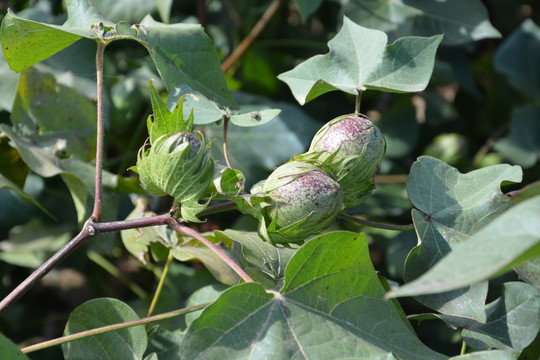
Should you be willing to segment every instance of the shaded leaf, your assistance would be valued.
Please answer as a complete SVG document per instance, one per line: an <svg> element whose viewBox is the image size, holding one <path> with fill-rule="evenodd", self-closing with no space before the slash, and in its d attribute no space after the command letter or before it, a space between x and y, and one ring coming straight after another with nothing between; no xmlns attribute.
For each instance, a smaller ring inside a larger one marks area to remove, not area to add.
<svg viewBox="0 0 540 360"><path fill-rule="evenodd" d="M0 77L2 80L0 83L0 94L3 94L0 97L0 109L6 111L11 112L12 106L15 98L15 94L18 80L19 76L13 71L9 67L8 63L7 63L3 53L0 53Z"/></svg>
<svg viewBox="0 0 540 360"><path fill-rule="evenodd" d="M97 115L95 104L72 89L56 83L56 79L53 75L42 73L34 69L29 69L21 72L11 118L13 124L23 135L40 135L40 141L53 141L60 138L65 140L65 146L56 152L62 151L62 156L73 155L82 160L90 160L95 157L96 119Z"/></svg>
<svg viewBox="0 0 540 360"><path fill-rule="evenodd" d="M308 242L294 255L287 267L285 285L280 293L267 293L257 283L246 283L225 291L218 300L204 310L201 316L190 324L181 348L182 359L265 358L280 359L305 358L318 358L347 359L355 358L370 359L394 358L435 360L447 358L424 346L410 329L392 303L382 300L384 290L369 259L366 236L347 232L336 232L323 235Z"/></svg>
<svg viewBox="0 0 540 360"><path fill-rule="evenodd" d="M416 209L413 209L413 219L418 237L419 245L411 251L406 261L404 277L407 283L427 272L433 265L447 254L459 247L460 243L466 243L471 235L490 223L495 217L511 206L507 196L501 193L500 184L504 181L520 182L522 173L518 166L498 165L462 174L456 169L435 158L422 156L412 165L407 184L407 190L411 201ZM421 296L416 299L437 311L450 315L470 317L479 321L485 321L484 304L487 293L487 283L479 283L466 288L452 287L453 291L439 294L432 288L423 293L432 295ZM455 264L451 264L452 272L469 277L469 273L461 268L457 272ZM476 282L467 282L468 285Z"/></svg>
<svg viewBox="0 0 540 360"><path fill-rule="evenodd" d="M540 108L533 105L526 105L513 108L510 130L508 136L499 140L494 144L494 148L506 158L512 162L527 168L534 166L538 161L540 157Z"/></svg>
<svg viewBox="0 0 540 360"><path fill-rule="evenodd" d="M517 353L521 352L525 348L535 339L540 329L540 293L532 287L526 284L519 282L508 282L503 285L504 289L501 297L486 306L487 318L486 323L473 322L470 326L462 331L462 336L464 341L473 348L481 350L492 348L507 350Z"/></svg>
<svg viewBox="0 0 540 360"><path fill-rule="evenodd" d="M12 360L29 360L29 358L12 342L8 339L0 332L0 352L4 358Z"/></svg>
<svg viewBox="0 0 540 360"><path fill-rule="evenodd" d="M518 274L520 279L539 290L540 292L540 256L530 260L525 263L514 268L514 271Z"/></svg>
<svg viewBox="0 0 540 360"><path fill-rule="evenodd" d="M179 349L183 338L183 332L179 330L169 331L159 326L157 326L150 330L148 337L148 347L145 354L154 353L154 360L180 360L180 353Z"/></svg>
<svg viewBox="0 0 540 360"><path fill-rule="evenodd" d="M436 264L431 270L415 280L390 293L389 296L407 296L440 292L457 288L482 281L508 270L515 266L540 255L540 197L536 197L516 205L499 216L464 242L453 246L451 251Z"/></svg>
<svg viewBox="0 0 540 360"><path fill-rule="evenodd" d="M97 358L110 360L141 359L148 343L144 325L140 325L109 332L62 344L62 350L66 360ZM126 304L118 300L110 298L101 298L88 301L76 308L70 315L64 331L64 336L104 326L138 319L136 313Z"/></svg>
<svg viewBox="0 0 540 360"><path fill-rule="evenodd" d="M55 217L34 198L14 183L0 174L0 188L5 188L10 189L16 193L20 197L26 201L30 202L40 209L42 211L52 218Z"/></svg>
<svg viewBox="0 0 540 360"><path fill-rule="evenodd" d="M500 350L492 350L490 351L480 351L466 354L452 357L448 360L515 360L515 356L512 352Z"/></svg>
<svg viewBox="0 0 540 360"><path fill-rule="evenodd" d="M241 246L241 253L245 263L242 267L252 278L266 288L277 290L282 287L284 278L285 270L290 259L296 251L296 248L278 248L269 243L262 240L256 232L249 232L226 229L228 230L216 232L217 237L223 236L232 239Z"/></svg>
<svg viewBox="0 0 540 360"><path fill-rule="evenodd" d="M279 75L278 78L288 84L298 102L302 105L327 92L335 90L339 90L355 95L366 89L401 92L421 91L426 87L433 69L435 52L442 38L440 35L428 38L414 37L408 37L397 40L394 44L386 46L387 36L383 32L362 27L345 17L343 27L339 32L328 44L330 52L324 55L317 55L305 61L292 70Z"/></svg>
<svg viewBox="0 0 540 360"><path fill-rule="evenodd" d="M540 61L540 29L531 19L527 19L522 23L521 27L512 33L497 50L494 58L495 68L500 72L505 75L510 85L521 92L525 95L532 98L540 99L540 70L537 65Z"/></svg>
<svg viewBox="0 0 540 360"><path fill-rule="evenodd" d="M489 22L487 8L478 0L428 1L416 0L350 0L345 2L344 14L356 22L370 28L381 30L386 32L392 40L405 36L415 35L420 36L430 36L444 33L443 45L458 45L486 38L498 38L502 36Z"/></svg>
<svg viewBox="0 0 540 360"><path fill-rule="evenodd" d="M8 238L0 242L0 260L15 265L31 268L36 268L43 264L46 260L71 239L74 230L72 225L66 224L52 226L44 224L36 219L26 224L14 227L9 233Z"/></svg>
<svg viewBox="0 0 540 360"><path fill-rule="evenodd" d="M299 8L302 20L304 22L306 21L308 17L318 9L322 3L322 0L295 0L295 2Z"/></svg>

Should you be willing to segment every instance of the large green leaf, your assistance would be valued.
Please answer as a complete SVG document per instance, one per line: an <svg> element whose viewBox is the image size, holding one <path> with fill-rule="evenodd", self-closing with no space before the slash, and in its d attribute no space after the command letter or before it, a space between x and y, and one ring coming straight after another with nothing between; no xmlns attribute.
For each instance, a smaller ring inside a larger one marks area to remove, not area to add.
<svg viewBox="0 0 540 360"><path fill-rule="evenodd" d="M500 72L505 75L509 83L516 89L520 91L525 95L532 98L540 99L540 70L537 65L540 61L540 28L531 19L527 19L522 23L521 27L511 34L497 50L494 60L495 68Z"/></svg>
<svg viewBox="0 0 540 360"><path fill-rule="evenodd" d="M181 348L182 359L265 358L278 359L396 359L445 359L446 357L431 350L419 341L393 303L384 301L382 297L385 291L369 259L366 236L347 232L334 232L323 235L308 242L293 256L286 270L284 288L278 293L268 293L257 283L249 283L234 287L224 292L217 301L205 309L200 317L190 324Z"/></svg>
<svg viewBox="0 0 540 360"><path fill-rule="evenodd" d="M540 328L540 295L539 291L529 285L519 282L511 282L503 284L503 293L501 297L486 306L487 318L486 323L482 323L474 322L461 332L464 341L473 348L481 350L492 348L507 350L518 353L527 347L536 337Z"/></svg>
<svg viewBox="0 0 540 360"><path fill-rule="evenodd" d="M500 184L504 181L520 182L522 173L518 166L498 165L478 170L465 174L439 160L422 155L412 166L407 183L409 197L414 206L413 219L420 244L410 252L406 262L404 279L410 282L425 273L438 261L468 239L474 233L485 226L499 214L511 206L506 195L501 193ZM483 282L464 288L452 287L453 291L437 294L433 291L423 293L433 294L416 297L420 301L429 307L446 314L473 318L479 321L485 321L484 303L487 293L487 283ZM452 271L467 276L471 274L452 264Z"/></svg>
<svg viewBox="0 0 540 360"><path fill-rule="evenodd" d="M389 296L407 296L440 292L458 288L482 281L540 255L540 197L536 197L518 204L495 219L488 225L463 242L452 247L452 251L444 257L428 272L414 281L390 293Z"/></svg>
<svg viewBox="0 0 540 360"><path fill-rule="evenodd" d="M68 20L64 26L46 24L20 18L9 11L2 23L1 32L2 48L10 68L19 72L45 59L76 42L82 37L95 40L100 39L106 42L122 39L135 40L146 47L169 91L181 84L185 84L194 90L200 92L210 99L230 108L235 108L236 104L228 91L217 53L210 39L200 25L186 24L175 24L169 25L157 22L149 16L145 17L140 25L131 26L125 22L114 24L102 17L92 3L86 0L75 0L67 2Z"/></svg>
<svg viewBox="0 0 540 360"><path fill-rule="evenodd" d="M85 359L104 359L111 360L142 359L147 343L147 335L143 325L113 331L62 344L62 350L66 360ZM64 336L104 326L138 319L136 313L126 304L118 300L110 298L101 298L88 301L75 309L70 315L64 331Z"/></svg>
<svg viewBox="0 0 540 360"><path fill-rule="evenodd" d="M397 92L411 92L423 90L427 85L433 69L435 53L443 36L439 35L427 38L417 37L404 37L387 46L387 37L385 33L359 26L345 16L343 27L339 32L328 44L330 52L324 55L317 55L305 61L292 70L279 75L278 78L287 83L291 89L297 101L302 105L327 92L335 90L339 90L355 95L366 89L372 89Z"/></svg>
<svg viewBox="0 0 540 360"><path fill-rule="evenodd" d="M350 0L345 2L344 13L354 21L367 27L384 31L393 39L409 35L428 36L444 33L443 45L458 45L486 38L498 38L502 36L489 22L487 10L480 0L427 1L421 0Z"/></svg>
<svg viewBox="0 0 540 360"><path fill-rule="evenodd" d="M8 339L0 332L0 352L3 358L13 360L30 360L15 344Z"/></svg>
<svg viewBox="0 0 540 360"><path fill-rule="evenodd" d="M540 108L533 105L523 105L513 109L512 115L511 126L508 136L497 141L494 146L497 151L514 163L522 166L525 168L529 168L535 165L540 157Z"/></svg>
<svg viewBox="0 0 540 360"><path fill-rule="evenodd" d="M146 47L155 65L169 92L179 85L185 84L192 89L200 92L208 98L230 108L237 108L236 103L229 93L219 59L211 40L200 25L180 24L173 24L169 25L157 22L148 15L141 23L142 27L135 39Z"/></svg>

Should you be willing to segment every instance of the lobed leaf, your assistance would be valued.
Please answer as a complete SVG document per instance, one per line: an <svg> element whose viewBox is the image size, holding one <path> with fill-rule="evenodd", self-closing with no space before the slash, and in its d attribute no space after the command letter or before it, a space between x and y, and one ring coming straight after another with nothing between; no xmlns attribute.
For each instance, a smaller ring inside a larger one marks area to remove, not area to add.
<svg viewBox="0 0 540 360"><path fill-rule="evenodd" d="M442 39L441 35L434 36L429 38L407 37L401 39L386 47L387 37L383 32L362 27L345 17L343 27L339 32L328 44L330 51L327 55L317 55L305 61L292 70L279 75L278 78L288 84L298 102L302 105L327 92L335 90L339 90L355 95L366 89L372 89L399 92L421 91L426 87L433 69L435 52Z"/></svg>
<svg viewBox="0 0 540 360"><path fill-rule="evenodd" d="M281 359L318 358L347 359L355 358L370 359L395 358L436 360L447 358L425 347L410 329L394 304L383 300L384 290L370 261L365 236L347 232L333 232L313 239L300 248L290 261L285 274L285 284L280 293L268 293L257 283L247 283L228 289L189 326L181 348L182 359L265 358Z"/></svg>
<svg viewBox="0 0 540 360"><path fill-rule="evenodd" d="M488 12L480 0L429 1L415 0L347 0L343 10L345 15L349 17L354 21L367 27L384 31L393 39L409 35L428 36L444 33L443 45L460 45L486 38L500 38L501 34L493 26L489 21Z"/></svg>
<svg viewBox="0 0 540 360"><path fill-rule="evenodd" d="M500 189L500 184L505 181L520 182L522 173L518 166L498 165L462 174L456 169L435 158L422 156L413 164L407 183L409 197L415 208L412 213L419 243L411 252L406 261L404 278L408 284L429 270L438 261L461 245L470 241L469 237L485 226L512 205ZM453 291L436 294L444 290L435 287L425 288L423 294L432 294L416 297L419 301L436 310L449 315L469 317L481 321L485 320L484 304L487 293L487 284L471 281L459 286L452 286ZM447 269L460 276L470 278L470 272L452 263Z"/></svg>
<svg viewBox="0 0 540 360"><path fill-rule="evenodd" d="M388 293L389 297L425 294L450 290L485 280L496 275L509 270L513 267L540 255L540 196L520 203L505 212L472 236L465 242L456 246L431 269L422 276L398 289Z"/></svg>

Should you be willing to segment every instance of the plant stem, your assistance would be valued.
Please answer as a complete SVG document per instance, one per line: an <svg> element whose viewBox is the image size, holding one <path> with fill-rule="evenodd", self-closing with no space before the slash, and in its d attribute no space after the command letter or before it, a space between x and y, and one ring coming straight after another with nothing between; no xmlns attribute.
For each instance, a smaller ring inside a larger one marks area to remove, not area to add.
<svg viewBox="0 0 540 360"><path fill-rule="evenodd" d="M247 36L235 49L223 63L222 66L223 71L227 71L246 51L251 45L277 11L282 1L280 0L274 0L270 5L262 16Z"/></svg>
<svg viewBox="0 0 540 360"><path fill-rule="evenodd" d="M172 217L169 223L176 231L192 237L198 240L206 246L224 261L228 265L246 282L254 282L254 280L237 264L226 254L209 240L204 237L196 231L188 227L184 226L180 224Z"/></svg>
<svg viewBox="0 0 540 360"><path fill-rule="evenodd" d="M228 155L227 142L228 124L229 126L230 117L226 114L224 117L223 137L223 148L225 161L229 169L233 169Z"/></svg>
<svg viewBox="0 0 540 360"><path fill-rule="evenodd" d="M236 209L237 205L236 203L232 201L222 203L218 204L209 206L197 215L201 217L202 217L223 212L230 210Z"/></svg>
<svg viewBox="0 0 540 360"><path fill-rule="evenodd" d="M388 224L375 222L363 219L343 213L339 213L339 216L346 219L359 223L373 227L378 228L390 230L403 231L415 230L414 224L400 225Z"/></svg>
<svg viewBox="0 0 540 360"><path fill-rule="evenodd" d="M103 57L105 48L107 43L103 41L99 41L97 46L96 63L97 87L97 123L96 146L96 158L95 165L96 169L95 178L95 193L94 206L92 214L92 219L97 222L101 219L103 203L102 200L102 173L103 151L103 143L104 121L103 117L104 113L103 102Z"/></svg>
<svg viewBox="0 0 540 360"><path fill-rule="evenodd" d="M83 244L86 240L94 235L92 231L88 231L88 227L85 225L78 235L71 240L39 267L4 298L0 303L0 314L4 311L17 300L32 287L58 264L63 260L77 248Z"/></svg>
<svg viewBox="0 0 540 360"><path fill-rule="evenodd" d="M362 91L359 87L357 90L357 94L355 104L355 114L360 114L360 109L361 99Z"/></svg>
<svg viewBox="0 0 540 360"><path fill-rule="evenodd" d="M462 355L466 354L467 345L465 341L462 341L462 345L460 353L460 355Z"/></svg>
<svg viewBox="0 0 540 360"><path fill-rule="evenodd" d="M211 303L204 303L189 307L172 311L165 313L143 318L136 320L101 327L61 337L26 347L20 350L24 353L28 353L44 349L72 341L82 339L91 336L99 335L108 332L122 329L135 326L144 325L153 322L168 319L203 309Z"/></svg>
<svg viewBox="0 0 540 360"><path fill-rule="evenodd" d="M160 296L167 276L172 263L174 259L172 249L169 249L169 253L162 273L155 293L150 306L148 310L147 316L151 316L153 313L155 309L158 300Z"/></svg>
<svg viewBox="0 0 540 360"><path fill-rule="evenodd" d="M374 180L376 184L389 183L406 183L408 178L408 174L405 174L401 175L377 175Z"/></svg>
<svg viewBox="0 0 540 360"><path fill-rule="evenodd" d="M88 258L101 267L110 274L112 275L124 284L136 295L143 300L147 297L147 293L138 285L124 276L120 270L104 257L100 254L90 249L87 253Z"/></svg>

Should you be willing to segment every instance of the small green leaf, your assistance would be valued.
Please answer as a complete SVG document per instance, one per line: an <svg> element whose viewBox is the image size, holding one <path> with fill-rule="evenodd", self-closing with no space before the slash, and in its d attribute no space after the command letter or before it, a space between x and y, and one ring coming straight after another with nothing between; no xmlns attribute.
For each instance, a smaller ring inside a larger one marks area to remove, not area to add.
<svg viewBox="0 0 540 360"><path fill-rule="evenodd" d="M342 29L328 44L330 51L327 55L317 55L305 61L292 70L279 75L278 78L287 83L291 89L297 101L302 105L327 92L335 90L339 90L356 95L366 89L372 89L399 92L421 91L426 87L433 69L435 53L442 39L441 35L428 38L410 37L400 39L386 47L387 37L383 32L362 27L345 17Z"/></svg>
<svg viewBox="0 0 540 360"><path fill-rule="evenodd" d="M512 33L497 50L494 58L495 68L500 72L505 75L510 85L528 97L536 99L540 99L540 71L537 65L540 61L540 28L531 19L527 19L522 23L521 27Z"/></svg>
<svg viewBox="0 0 540 360"><path fill-rule="evenodd" d="M393 39L409 35L428 36L444 33L443 45L459 45L487 38L500 38L501 34L490 23L486 7L478 0L429 1L417 0L402 1L398 0L348 0L344 8L344 14L354 21L367 27L384 31Z"/></svg>
<svg viewBox="0 0 540 360"><path fill-rule="evenodd" d="M540 108L533 105L526 105L513 108L510 130L508 136L499 140L494 144L494 148L506 158L512 162L525 168L529 168L535 165L540 158Z"/></svg>
<svg viewBox="0 0 540 360"><path fill-rule="evenodd" d="M264 358L271 359L290 359L294 358L313 359L324 357L334 359L423 359L436 360L447 358L431 350L421 343L392 303L383 300L384 289L369 259L367 241L364 235L345 232L332 232L313 239L305 244L291 259L285 273L285 284L280 293L268 293L257 283L247 283L228 289L195 320L189 326L181 347L182 359Z"/></svg>
<svg viewBox="0 0 540 360"><path fill-rule="evenodd" d="M388 293L389 297L434 293L458 288L482 281L508 270L517 265L540 255L540 197L535 197L517 205L496 218L489 224L462 243L458 244L429 271L422 276L398 289Z"/></svg>
<svg viewBox="0 0 540 360"><path fill-rule="evenodd" d="M62 344L62 350L66 360L85 359L91 358L113 360L142 359L147 343L147 335L143 325L128 328L105 333ZM64 336L108 325L129 321L138 320L136 313L127 305L119 300L108 298L100 298L86 302L75 309L70 315L64 331Z"/></svg>
<svg viewBox="0 0 540 360"><path fill-rule="evenodd" d="M238 114L234 114L230 116L230 120L234 125L242 127L246 127L259 126L267 123L271 121L279 115L281 111L280 109L266 109L258 111L252 111L245 113ZM246 107L242 107L241 110L242 112L247 111Z"/></svg>
<svg viewBox="0 0 540 360"><path fill-rule="evenodd" d="M518 282L508 282L503 285L503 293L500 298L487 305L486 310L488 315L486 323L482 323L474 322L462 331L463 340L470 346L478 350L493 348L511 351L515 353L519 353L529 345L536 337L540 329L540 292L529 285Z"/></svg>
<svg viewBox="0 0 540 360"><path fill-rule="evenodd" d="M460 243L467 243L471 235L484 227L512 205L500 189L500 184L505 181L521 182L522 171L518 166L498 165L462 174L456 169L435 158L422 156L412 165L407 184L407 190L411 201L415 207L413 211L413 218L420 244L408 255L405 267L405 279L407 283L427 272L439 260L460 246ZM484 303L487 292L487 283L478 283L472 281L462 285L476 284L466 288L452 287L455 291L439 294L431 287L422 294L432 294L416 298L425 305L445 314L468 317L481 321L485 321ZM450 268L452 272L468 278L472 275L461 267L458 272L453 262ZM469 261L471 266L477 263L477 259Z"/></svg>
<svg viewBox="0 0 540 360"><path fill-rule="evenodd" d="M2 334L0 332L0 352L5 359L14 360L30 360L15 344L8 339Z"/></svg>

